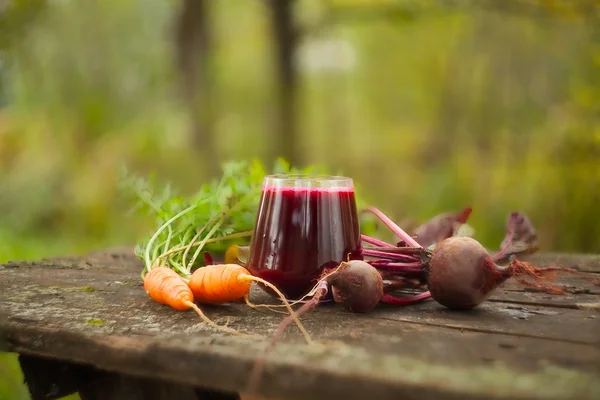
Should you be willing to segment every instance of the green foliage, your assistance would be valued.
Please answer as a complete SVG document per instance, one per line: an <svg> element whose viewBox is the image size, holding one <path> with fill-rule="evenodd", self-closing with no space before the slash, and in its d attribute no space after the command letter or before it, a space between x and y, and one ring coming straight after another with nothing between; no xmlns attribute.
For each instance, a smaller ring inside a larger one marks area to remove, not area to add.
<svg viewBox="0 0 600 400"><path fill-rule="evenodd" d="M0 12L0 50L7 50L18 41L18 37L28 30L38 14L42 11L46 4L46 0L6 0L2 5Z"/></svg>
<svg viewBox="0 0 600 400"><path fill-rule="evenodd" d="M234 233L251 230L255 216L254 212L260 193L260 186L265 173L262 165L256 161L251 163L241 162L231 162L224 164L222 178L202 185L195 194L186 197L173 194L169 185L158 191L147 182L139 178L126 177L124 185L129 185L134 191L137 198L136 208L139 212L156 220L156 231L136 247L136 254L145 260L147 270L151 267L153 262L162 254L173 248L179 248L195 242L205 241L217 237L227 237ZM168 258L168 263L182 273L189 272L200 253L203 247L199 245L189 263L184 260L184 252L177 252ZM224 251L223 242L217 242L206 247L207 251Z"/></svg>
<svg viewBox="0 0 600 400"><path fill-rule="evenodd" d="M18 355L14 353L4 353L0 352L0 398L14 400L29 400L30 398L27 388L23 383L23 375L19 367L18 360Z"/></svg>

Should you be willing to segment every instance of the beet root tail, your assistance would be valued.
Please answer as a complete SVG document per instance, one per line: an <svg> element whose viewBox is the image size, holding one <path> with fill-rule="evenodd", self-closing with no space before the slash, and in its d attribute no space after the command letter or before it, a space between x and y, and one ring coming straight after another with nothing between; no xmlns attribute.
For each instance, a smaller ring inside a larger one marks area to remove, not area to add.
<svg viewBox="0 0 600 400"><path fill-rule="evenodd" d="M288 326L293 322L295 318L299 318L303 314L308 311L317 306L322 298L328 293L327 285L317 290L311 300L307 302L292 315L288 315L283 319L273 335L263 354L263 356L256 361L252 369L248 385L246 390L244 393L245 396L255 396L259 388L264 368L265 361L269 351L273 348L277 341L283 334Z"/></svg>
<svg viewBox="0 0 600 400"><path fill-rule="evenodd" d="M578 275L590 281L594 284L600 286L600 281L591 275L572 268L564 267L551 267L543 268L535 267L529 263L513 259L508 266L509 274L516 280L523 285L553 294L566 294L565 291L551 284L558 272L563 272Z"/></svg>

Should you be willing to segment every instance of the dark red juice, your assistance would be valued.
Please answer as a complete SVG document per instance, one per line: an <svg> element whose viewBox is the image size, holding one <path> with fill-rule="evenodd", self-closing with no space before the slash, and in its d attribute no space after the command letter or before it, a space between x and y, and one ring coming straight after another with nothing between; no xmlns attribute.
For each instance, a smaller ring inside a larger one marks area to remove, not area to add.
<svg viewBox="0 0 600 400"><path fill-rule="evenodd" d="M353 187L287 187L264 187L260 204L247 267L252 274L268 281L277 286L289 299L296 299L307 293L316 283L324 268L335 267L344 260L361 258L361 239L354 192Z"/></svg>

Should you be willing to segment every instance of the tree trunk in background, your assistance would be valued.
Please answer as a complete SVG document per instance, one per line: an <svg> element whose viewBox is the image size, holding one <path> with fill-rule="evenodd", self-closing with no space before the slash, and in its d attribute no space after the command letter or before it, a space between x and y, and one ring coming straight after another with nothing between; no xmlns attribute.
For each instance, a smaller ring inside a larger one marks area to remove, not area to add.
<svg viewBox="0 0 600 400"><path fill-rule="evenodd" d="M280 156L285 157L293 166L300 166L302 159L300 154L297 122L296 115L296 102L298 82L298 73L294 60L294 55L298 42L298 32L295 25L293 15L293 7L296 0L269 0L268 4L271 12L272 31L274 36L277 73L278 77L278 94L277 99L278 113L274 131L275 141L274 151L275 157Z"/></svg>
<svg viewBox="0 0 600 400"><path fill-rule="evenodd" d="M214 103L212 93L210 59L211 47L211 38L208 14L209 0L183 0L181 9L176 26L176 58L179 71L183 94L188 108L192 132L191 143L197 154L202 160L206 173L212 176L219 170L219 162L216 152L214 136Z"/></svg>

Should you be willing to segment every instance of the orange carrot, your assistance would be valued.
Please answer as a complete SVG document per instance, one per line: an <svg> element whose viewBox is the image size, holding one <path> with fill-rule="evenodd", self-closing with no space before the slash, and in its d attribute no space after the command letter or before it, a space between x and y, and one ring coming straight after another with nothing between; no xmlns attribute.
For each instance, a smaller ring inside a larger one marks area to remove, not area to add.
<svg viewBox="0 0 600 400"><path fill-rule="evenodd" d="M243 299L245 295L249 293L252 282L252 280L244 279L244 275L251 275L243 266L235 264L216 264L198 268L191 276L188 284L196 299L199 303L210 304L221 304L238 300Z"/></svg>
<svg viewBox="0 0 600 400"><path fill-rule="evenodd" d="M171 269L164 267L156 267L151 269L145 276L143 281L146 292L152 299L161 304L167 305L177 310L183 311L191 308L200 316L202 320L217 329L236 334L241 334L233 329L218 325L208 318L204 314L194 303L194 296L192 291L180 275Z"/></svg>
<svg viewBox="0 0 600 400"><path fill-rule="evenodd" d="M201 303L210 304L221 304L229 302L233 302L244 298L248 301L249 292L253 281L259 282L273 290L282 300L284 304L308 343L311 343L311 337L302 325L285 297L274 285L258 277L251 275L249 271L243 267L237 264L218 264L205 266L197 269L191 276L188 284L196 300Z"/></svg>
<svg viewBox="0 0 600 400"><path fill-rule="evenodd" d="M168 305L177 310L186 310L192 308L194 299L192 291L183 279L174 271L165 267L158 267L152 269L145 275L143 283L147 294L154 300L161 304Z"/></svg>

